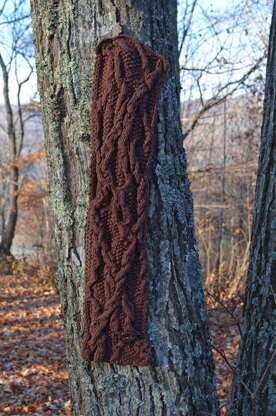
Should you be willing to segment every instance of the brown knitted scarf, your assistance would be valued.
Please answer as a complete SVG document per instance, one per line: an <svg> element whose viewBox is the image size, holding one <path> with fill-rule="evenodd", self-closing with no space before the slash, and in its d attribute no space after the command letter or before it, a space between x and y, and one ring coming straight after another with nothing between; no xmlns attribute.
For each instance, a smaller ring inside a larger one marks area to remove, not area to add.
<svg viewBox="0 0 276 416"><path fill-rule="evenodd" d="M151 357L151 348L146 336L146 329L148 302L148 283L149 279L145 238L148 201L148 174L153 151L154 128L161 87L169 67L164 58L139 41L125 35L120 35L113 38L104 40L96 47L96 60L94 72L91 119L91 153L89 183L89 199L86 235L84 319L84 335L82 347L82 355L84 359L99 363L104 362L115 364L140 366L148 364Z"/></svg>

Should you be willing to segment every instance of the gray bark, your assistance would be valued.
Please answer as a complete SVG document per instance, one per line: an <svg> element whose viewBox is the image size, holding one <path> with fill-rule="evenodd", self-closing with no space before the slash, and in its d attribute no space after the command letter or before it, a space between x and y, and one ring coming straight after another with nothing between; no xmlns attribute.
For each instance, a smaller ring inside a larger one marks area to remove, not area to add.
<svg viewBox="0 0 276 416"><path fill-rule="evenodd" d="M179 81L175 0L163 1L156 0L150 1L73 1L31 0L40 95L43 106L43 114L50 185L51 200L55 223L55 233L59 263L58 279L67 345L67 363L69 372L73 411L73 415L218 415L218 408L215 390L214 371L208 333L200 267L194 232L192 200L186 170L186 160L183 148L179 111ZM151 281L150 288L150 307L148 325L148 335L154 350L154 364L148 367L128 367L104 364L87 366L80 357L80 345L82 334L82 318L84 250L87 201L87 185L90 131L89 118L91 103L91 84L94 59L94 48L101 38L116 36L120 31L138 38L166 57L170 64L170 74L163 89L155 134L157 156L153 164L150 179L150 201L147 243Z"/></svg>
<svg viewBox="0 0 276 416"><path fill-rule="evenodd" d="M276 142L276 3L274 3L269 45L266 85L258 171L253 221L250 257L245 296L243 319L242 336L233 388L231 405L228 414L238 416L247 416L251 415L263 416L276 414L276 377L275 372L276 330L276 311L275 307L276 277L276 223L275 218L276 204L275 200L276 182L275 146Z"/></svg>

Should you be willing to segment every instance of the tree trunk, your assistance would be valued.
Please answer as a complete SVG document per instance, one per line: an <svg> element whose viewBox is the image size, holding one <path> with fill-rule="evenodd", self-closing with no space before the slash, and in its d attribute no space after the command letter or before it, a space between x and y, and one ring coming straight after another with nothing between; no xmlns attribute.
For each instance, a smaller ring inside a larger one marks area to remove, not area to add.
<svg viewBox="0 0 276 416"><path fill-rule="evenodd" d="M275 200L276 188L275 152L276 136L276 3L274 3L269 45L266 86L258 172L257 180L249 265L246 287L243 317L242 337L233 387L232 400L228 415L243 416L255 415L260 416L276 414L275 352L276 348L276 334L275 330L276 316L275 302L276 282L276 226L275 218L276 204Z"/></svg>
<svg viewBox="0 0 276 416"><path fill-rule="evenodd" d="M48 0L31 0L40 94L42 103L50 186L51 200L55 223L55 233L59 263L58 279L66 337L68 366L73 410L73 415L218 415L215 389L214 372L208 333L200 267L194 232L192 200L186 170L186 160L182 145L182 138L179 114L179 80L176 17L176 1L94 1L64 2ZM83 332L82 319L84 251L87 199L87 183L90 148L90 130L91 84L95 47L101 38L114 36L121 32L139 38L165 57L170 62L170 73L164 86L160 104L155 137L156 155L150 176L150 196L147 244L150 274L150 305L148 325L148 334L154 353L154 364L147 367L130 367L104 364L87 366L80 357L80 345Z"/></svg>
<svg viewBox="0 0 276 416"><path fill-rule="evenodd" d="M10 179L9 188L9 203L8 207L9 211L7 225L4 220L3 226L2 239L0 245L0 254L7 256L11 256L11 248L14 238L18 214L18 190L19 170L17 166L13 163L17 156L17 150L15 126L9 94L9 76L8 71L1 54L0 55L0 65L3 77L3 93L7 126L7 132L9 148L9 155L11 164L9 179Z"/></svg>

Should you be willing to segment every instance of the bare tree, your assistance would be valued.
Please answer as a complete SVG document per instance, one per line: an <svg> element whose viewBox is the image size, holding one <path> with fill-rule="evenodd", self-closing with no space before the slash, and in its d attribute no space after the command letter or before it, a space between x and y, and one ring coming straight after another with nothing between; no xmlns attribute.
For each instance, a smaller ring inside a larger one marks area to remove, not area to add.
<svg viewBox="0 0 276 416"><path fill-rule="evenodd" d="M195 203L195 215L201 258L208 288L227 289L231 290L232 294L244 288L245 277L248 264L252 206L254 198L258 149L258 138L261 121L261 104L263 96L269 25L267 21L271 8L271 1L232 0L223 5L207 2L188 0L179 4L181 11L179 28L180 32L185 34L185 41L181 48L182 104L182 117L184 142L187 151Z"/></svg>
<svg viewBox="0 0 276 416"><path fill-rule="evenodd" d="M2 2L0 13L0 21L2 32L5 28L5 36L2 37L0 45L0 66L2 74L3 88L4 109L6 121L6 125L0 126L6 135L8 143L8 161L3 156L1 170L3 174L1 188L1 232L0 253L7 255L11 255L11 247L14 238L18 214L19 170L17 160L20 156L22 151L25 131L24 130L25 120L22 112L21 93L23 85L28 82L33 71L29 51L32 45L30 33L30 14L26 14L24 6L24 2L16 0L8 5L6 1ZM16 113L15 115L11 100L10 83L10 78L13 70L17 82L16 103ZM19 75L19 70L22 66L22 61L27 65L27 69L25 68L23 77Z"/></svg>
<svg viewBox="0 0 276 416"><path fill-rule="evenodd" d="M275 414L275 372L276 338L275 324L276 310L275 306L276 278L276 260L275 256L276 244L275 219L276 203L275 195L276 191L276 136L275 132L276 122L276 81L275 77L276 65L276 3L274 3L269 43L264 107L257 181L249 266L247 278L243 316L243 323L238 361L235 372L231 405L229 411L229 415L259 416Z"/></svg>
<svg viewBox="0 0 276 416"><path fill-rule="evenodd" d="M263 71L266 58L267 45L266 40L266 20L271 8L271 1L262 0L257 2L253 0L231 1L216 10L214 3L197 0L186 0L179 5L181 19L179 24L180 38L180 52L182 91L182 99L186 103L185 109L182 113L183 123L183 140L187 139L205 114L228 98L243 92L252 87L256 88L258 78Z"/></svg>

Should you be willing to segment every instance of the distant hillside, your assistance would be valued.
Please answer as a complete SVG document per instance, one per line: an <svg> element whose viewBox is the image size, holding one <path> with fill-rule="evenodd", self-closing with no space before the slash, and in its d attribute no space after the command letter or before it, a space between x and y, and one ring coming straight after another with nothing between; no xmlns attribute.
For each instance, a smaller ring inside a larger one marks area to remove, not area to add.
<svg viewBox="0 0 276 416"><path fill-rule="evenodd" d="M215 106L204 114L195 128L185 140L184 146L187 152L189 163L189 169L194 169L203 168L209 165L220 166L224 163L224 147L226 164L245 162L257 158L261 125L262 107L262 98L254 96L241 96L228 99L226 103L221 103ZM198 99L190 103L186 102L181 104L181 116L184 133L189 128L195 116L201 108L201 104Z"/></svg>

